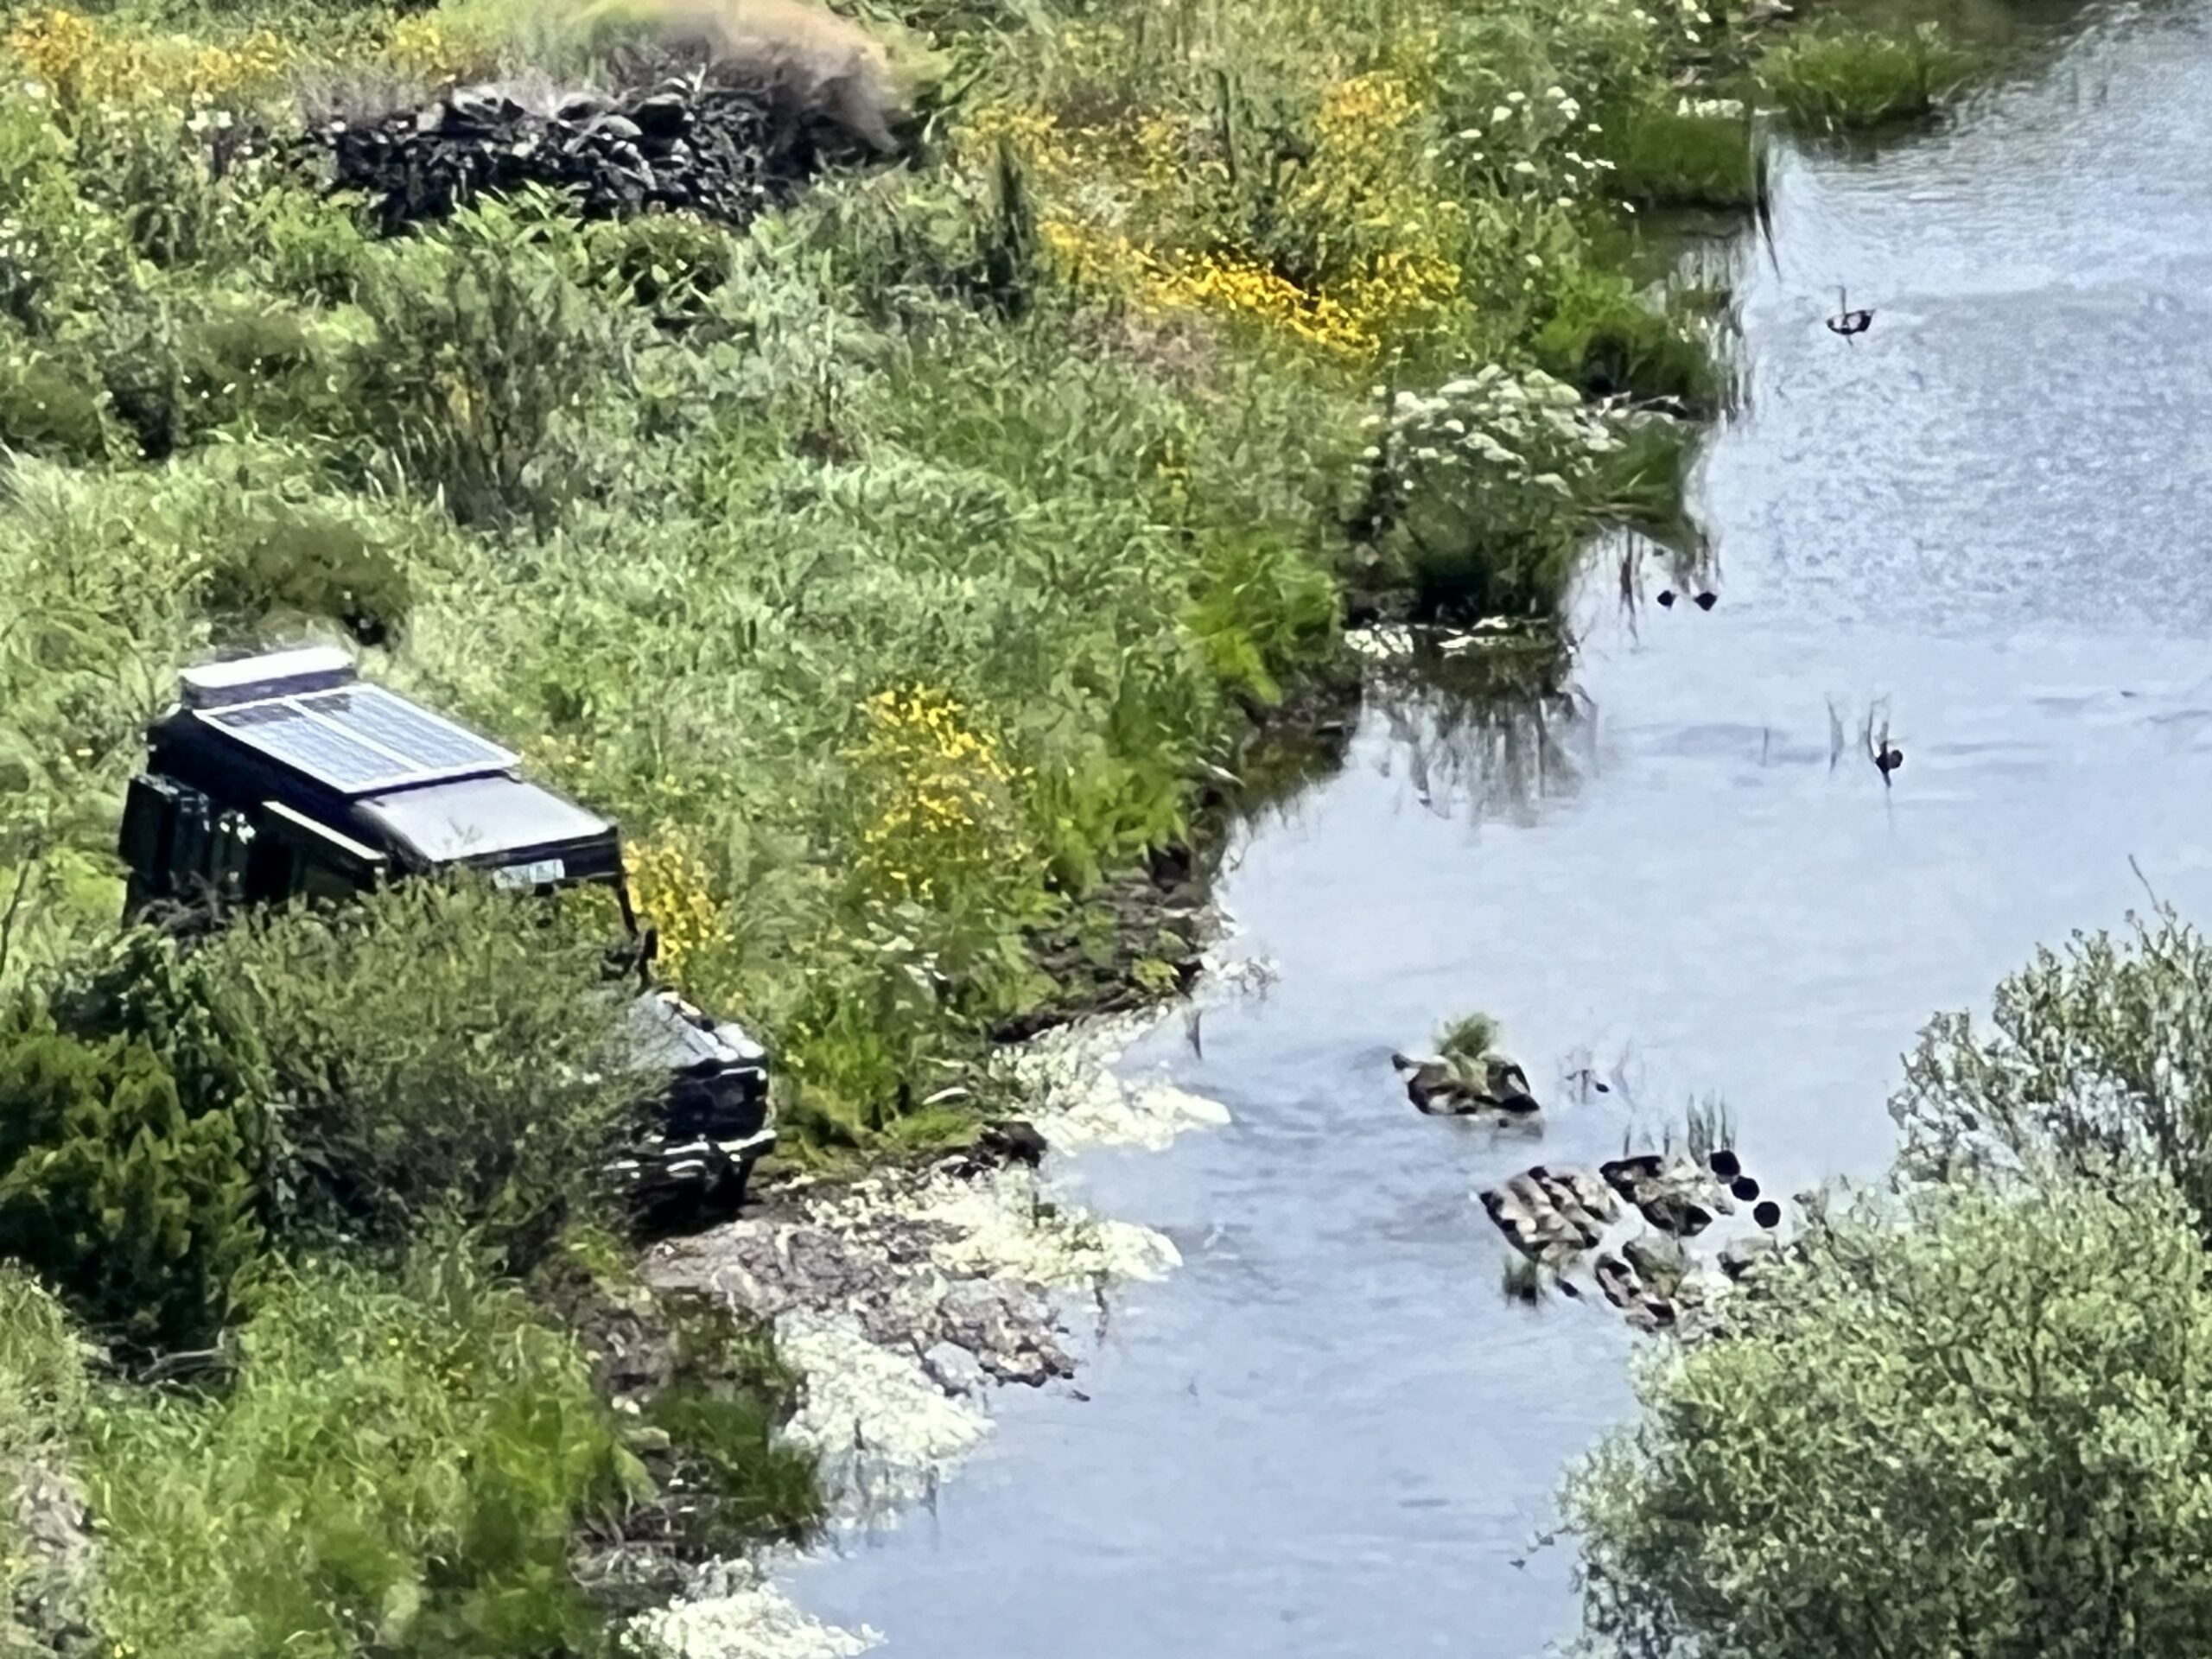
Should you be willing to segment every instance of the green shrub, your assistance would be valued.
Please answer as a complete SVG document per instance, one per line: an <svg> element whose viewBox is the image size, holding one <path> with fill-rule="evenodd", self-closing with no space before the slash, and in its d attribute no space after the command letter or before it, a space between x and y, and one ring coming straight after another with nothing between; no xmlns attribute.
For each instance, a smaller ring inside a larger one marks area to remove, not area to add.
<svg viewBox="0 0 2212 1659"><path fill-rule="evenodd" d="M1590 397L1630 395L1641 399L1670 398L1688 414L1710 413L1718 397L1717 377L1709 345L1703 338L1641 302L1626 278L1584 270L1562 283L1554 294L1553 314L1535 336L1534 354L1537 365Z"/></svg>
<svg viewBox="0 0 2212 1659"><path fill-rule="evenodd" d="M642 1084L624 1070L624 991L600 983L603 940L527 899L425 881L407 884L330 912L299 910L244 920L204 947L211 970L247 988L286 1115L292 1182L307 1219L391 1241L448 1210L484 1228L519 1270L567 1221L595 1208L607 1159L621 1146Z"/></svg>
<svg viewBox="0 0 2212 1659"><path fill-rule="evenodd" d="M256 1256L260 1239L249 1142L227 1109L188 1112L175 1081L152 1047L140 1038L88 1043L60 1033L43 1014L20 1003L0 1031L0 1255L22 1261L55 1286L90 1321L143 1351L200 1346L212 1338L230 1312L237 1281Z"/></svg>
<svg viewBox="0 0 2212 1659"><path fill-rule="evenodd" d="M541 1323L520 1292L492 1281L461 1247L426 1242L391 1281L334 1262L274 1270L258 1294L232 1384L219 1395L106 1396L87 1433L87 1463L107 1541L99 1624L118 1651L227 1659L561 1659L600 1651L600 1622L574 1584L569 1556L577 1524L643 1494L641 1470L619 1444L574 1340Z"/></svg>
<svg viewBox="0 0 2212 1659"><path fill-rule="evenodd" d="M2212 941L2164 909L2149 919L2133 918L2126 934L2077 934L2061 950L2039 949L2032 963L1999 984L1990 1027L1980 1029L1964 1012L1939 1015L1923 1032L1890 1108L1901 1133L1900 1166L1922 1181L1984 1180L2005 1184L2050 1166L2086 1182L2125 1182L2154 1171L2183 1196L2207 1238L2212 1240L2212 1080L2197 1060L2212 1046Z"/></svg>
<svg viewBox="0 0 2212 1659"><path fill-rule="evenodd" d="M1757 73L1785 120L1802 130L1829 132L1870 130L1928 118L1967 75L1973 61L1930 24L1904 35L1818 29L1792 35L1760 60Z"/></svg>
<svg viewBox="0 0 2212 1659"><path fill-rule="evenodd" d="M658 213L633 219L608 221L592 226L588 233L594 286L619 302L650 312L662 324L691 322L708 314L707 300L728 281L736 262L736 238L726 228L683 214Z"/></svg>
<svg viewBox="0 0 2212 1659"><path fill-rule="evenodd" d="M383 643L404 625L412 603L412 586L406 570L392 553L351 525L324 514L296 512L247 524L213 562L207 600L211 612L251 633L267 622L302 615L341 623L365 643Z"/></svg>
<svg viewBox="0 0 2212 1659"><path fill-rule="evenodd" d="M519 517L543 525L572 491L586 404L616 365L614 328L582 283L589 278L575 231L554 219L550 207L491 206L459 214L438 232L379 245L360 281L359 302L375 327L373 338L353 354L352 397L366 432L402 480L439 499L464 524L497 523Z"/></svg>
<svg viewBox="0 0 2212 1659"><path fill-rule="evenodd" d="M1373 418L1379 492L1395 509L1393 543L1408 575L1418 612L1429 618L1466 623L1495 614L1548 620L1556 614L1585 537L1609 515L1606 462L1623 448L1622 423L1586 409L1574 389L1539 371L1517 376L1491 365L1425 394L1402 391Z"/></svg>
<svg viewBox="0 0 2212 1659"><path fill-rule="evenodd" d="M81 461L96 461L105 457L107 437L97 384L89 385L63 360L48 353L18 347L0 357L0 444L9 448L50 454Z"/></svg>
<svg viewBox="0 0 2212 1659"><path fill-rule="evenodd" d="M1648 104L1631 106L1607 115L1603 154L1613 164L1607 186L1621 200L1653 207L1689 207L1738 210L1751 207L1758 195L1753 140L1747 116L1707 114Z"/></svg>
<svg viewBox="0 0 2212 1659"><path fill-rule="evenodd" d="M276 1128L270 1118L273 1079L266 1049L254 1024L250 1002L208 957L181 950L174 939L152 928L138 927L67 965L48 994L48 1011L60 1032L90 1044L118 1038L143 1041L155 1052L175 1083L180 1103L188 1118L221 1112L232 1117L257 1179L263 1173Z"/></svg>
<svg viewBox="0 0 2212 1659"><path fill-rule="evenodd" d="M1940 1654L1968 1659L2194 1652L2212 1624L2212 1516L2202 1499L2212 1477L2212 1300L2192 1216L2168 1187L2141 1181L2109 1192L2062 1180L2024 1198L1957 1190L1899 1225L1848 1218L1808 1234L1789 1262L1733 1298L1719 1338L1649 1355L1637 1380L1643 1413L1572 1478L1565 1510L1583 1540L1585 1623L1611 1652L1734 1659L1785 1653L1809 1659Z"/></svg>

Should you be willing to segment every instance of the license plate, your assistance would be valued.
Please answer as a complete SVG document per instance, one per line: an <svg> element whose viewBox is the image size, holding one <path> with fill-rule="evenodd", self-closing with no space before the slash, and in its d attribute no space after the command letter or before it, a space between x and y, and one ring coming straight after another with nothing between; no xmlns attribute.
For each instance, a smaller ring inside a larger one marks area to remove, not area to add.
<svg viewBox="0 0 2212 1659"><path fill-rule="evenodd" d="M563 860L556 858L535 861L524 864L498 868L492 873L495 886L505 889L530 889L559 881L565 875L565 865Z"/></svg>

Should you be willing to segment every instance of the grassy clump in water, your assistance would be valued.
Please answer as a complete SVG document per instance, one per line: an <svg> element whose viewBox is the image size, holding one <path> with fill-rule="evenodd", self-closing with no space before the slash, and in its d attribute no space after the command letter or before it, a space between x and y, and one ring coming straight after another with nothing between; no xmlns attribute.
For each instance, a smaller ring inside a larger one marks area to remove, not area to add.
<svg viewBox="0 0 2212 1659"><path fill-rule="evenodd" d="M1903 35L1838 30L1809 33L1791 38L1768 53L1758 67L1757 75L1782 118L1796 129L1818 132L1865 131L1926 120L1970 73L1973 60L1931 24L1925 26Z"/></svg>
<svg viewBox="0 0 2212 1659"><path fill-rule="evenodd" d="M1494 1018L1477 1011L1452 1020L1439 1032L1437 1041L1440 1054L1447 1058L1479 1061L1493 1051L1500 1037L1500 1026Z"/></svg>
<svg viewBox="0 0 2212 1659"><path fill-rule="evenodd" d="M1703 1166L1714 1151L1733 1147L1736 1127L1731 1110L1719 1096L1709 1096L1689 1104L1685 1115L1684 1143L1691 1157Z"/></svg>

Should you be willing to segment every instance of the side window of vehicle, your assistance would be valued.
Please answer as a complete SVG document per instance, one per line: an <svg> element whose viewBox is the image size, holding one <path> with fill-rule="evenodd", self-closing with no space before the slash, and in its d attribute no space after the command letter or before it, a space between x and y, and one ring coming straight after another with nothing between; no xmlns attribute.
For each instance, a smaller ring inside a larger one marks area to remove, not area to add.
<svg viewBox="0 0 2212 1659"><path fill-rule="evenodd" d="M273 899L346 900L378 884L385 870L382 855L276 801L264 801L261 807L264 830L257 856L253 887L257 894Z"/></svg>
<svg viewBox="0 0 2212 1659"><path fill-rule="evenodd" d="M342 902L356 897L361 890L359 883L330 861L309 853L297 860L296 887L298 896L309 900Z"/></svg>

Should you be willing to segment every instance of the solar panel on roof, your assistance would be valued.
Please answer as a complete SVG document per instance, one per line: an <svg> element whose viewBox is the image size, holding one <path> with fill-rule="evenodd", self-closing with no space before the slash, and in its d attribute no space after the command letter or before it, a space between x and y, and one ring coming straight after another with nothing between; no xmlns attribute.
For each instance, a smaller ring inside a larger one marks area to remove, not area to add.
<svg viewBox="0 0 2212 1659"><path fill-rule="evenodd" d="M205 721L279 762L350 796L505 769L517 756L377 686L355 686L206 711Z"/></svg>
<svg viewBox="0 0 2212 1659"><path fill-rule="evenodd" d="M298 696L299 706L343 728L349 734L409 762L423 772L451 773L459 771L499 770L514 763L517 756L447 720L410 703L378 686L365 685Z"/></svg>
<svg viewBox="0 0 2212 1659"><path fill-rule="evenodd" d="M393 758L354 741L342 731L318 721L286 700L209 712L205 718L213 725L280 762L348 793L366 792L377 786L397 769Z"/></svg>

